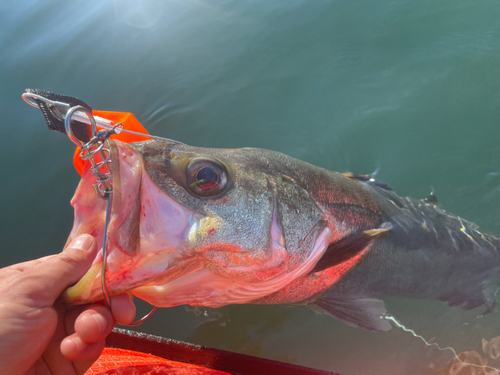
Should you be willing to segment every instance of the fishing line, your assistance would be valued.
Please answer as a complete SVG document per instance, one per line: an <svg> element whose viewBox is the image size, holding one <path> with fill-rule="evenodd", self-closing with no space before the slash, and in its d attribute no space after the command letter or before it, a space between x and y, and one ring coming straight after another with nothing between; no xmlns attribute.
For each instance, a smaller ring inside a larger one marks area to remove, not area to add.
<svg viewBox="0 0 500 375"><path fill-rule="evenodd" d="M500 369L491 366L485 365L479 365L472 363L466 362L460 359L457 353L454 348L450 347L442 347L436 343L431 343L426 340L423 336L419 335L413 330L405 326L401 323L394 317L390 315L381 316L382 319L386 319L391 321L399 328L406 332L411 333L414 337L418 338L424 342L427 347L435 346L438 350L443 351L449 351L453 353L454 357L461 363L465 365L485 369L490 369L500 373Z"/></svg>

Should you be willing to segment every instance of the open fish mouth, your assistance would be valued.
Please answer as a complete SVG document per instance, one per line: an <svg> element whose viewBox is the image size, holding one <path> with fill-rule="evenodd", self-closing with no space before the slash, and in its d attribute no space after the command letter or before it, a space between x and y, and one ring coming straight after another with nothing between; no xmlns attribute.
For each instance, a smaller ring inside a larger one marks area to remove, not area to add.
<svg viewBox="0 0 500 375"><path fill-rule="evenodd" d="M165 283L182 269L193 269L193 261L187 256L186 241L189 228L199 214L182 206L160 190L145 171L141 155L131 148L128 144L117 141L110 141L107 145L111 148L113 176L113 192L112 205L109 223L106 268L106 280L108 292L110 296L128 292L134 292L134 288L143 287L149 284ZM103 240L106 202L96 196L93 186L95 179L87 165L71 203L74 208L75 216L73 228L68 239L68 243L79 234L92 234L101 245ZM65 299L75 304L92 302L103 299L101 282L102 246L91 268L77 284L67 289L64 295Z"/></svg>

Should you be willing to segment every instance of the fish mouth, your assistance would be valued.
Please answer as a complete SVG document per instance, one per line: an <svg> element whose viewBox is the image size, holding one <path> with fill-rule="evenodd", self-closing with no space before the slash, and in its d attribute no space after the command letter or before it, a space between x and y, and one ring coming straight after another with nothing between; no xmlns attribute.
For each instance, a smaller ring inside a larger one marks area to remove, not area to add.
<svg viewBox="0 0 500 375"><path fill-rule="evenodd" d="M106 265L106 283L109 296L130 292L134 293L134 289L159 282L164 283L179 273L180 269L195 270L193 259L189 259L186 253L186 240L191 224L198 214L184 207L164 193L152 180L145 170L142 156L126 143L109 140L106 146L110 149L113 175L113 189L111 209L108 228L108 239ZM78 283L63 292L63 299L73 304L80 304L98 301L104 298L101 285L102 255L102 246L106 216L106 201L97 197L93 186L95 179L87 164L79 185L71 202L75 212L74 225L67 242L82 234L92 234L101 248L91 267Z"/></svg>

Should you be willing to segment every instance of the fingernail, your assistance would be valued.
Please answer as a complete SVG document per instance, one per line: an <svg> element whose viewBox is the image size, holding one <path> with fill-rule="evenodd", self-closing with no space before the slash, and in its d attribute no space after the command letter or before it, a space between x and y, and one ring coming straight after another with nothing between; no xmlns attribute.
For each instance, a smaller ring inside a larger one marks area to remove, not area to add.
<svg viewBox="0 0 500 375"><path fill-rule="evenodd" d="M93 239L91 236L87 235L81 235L73 240L69 247L73 248L77 248L85 251L89 251L92 247L93 243Z"/></svg>
<svg viewBox="0 0 500 375"><path fill-rule="evenodd" d="M90 315L95 321L98 326L99 330L99 331L101 335L105 333L106 325L107 327L107 322L105 318L100 314L96 313L94 313Z"/></svg>
<svg viewBox="0 0 500 375"><path fill-rule="evenodd" d="M74 352L80 352L82 348L81 347L81 342L70 337L68 337L64 339L62 345L63 345L67 348L66 349L65 351Z"/></svg>

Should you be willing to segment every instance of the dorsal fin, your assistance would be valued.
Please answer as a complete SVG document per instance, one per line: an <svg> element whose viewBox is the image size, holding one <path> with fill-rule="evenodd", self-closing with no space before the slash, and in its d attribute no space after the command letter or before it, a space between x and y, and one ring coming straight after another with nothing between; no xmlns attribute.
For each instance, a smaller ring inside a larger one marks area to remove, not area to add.
<svg viewBox="0 0 500 375"><path fill-rule="evenodd" d="M319 272L344 262L358 254L378 236L389 231L392 227L391 223L385 222L380 227L364 231L351 234L341 238L335 241L330 244L320 260L317 263L311 272Z"/></svg>
<svg viewBox="0 0 500 375"><path fill-rule="evenodd" d="M431 191L428 197L422 200L425 201L423 202L434 204L439 204L438 200L436 196L433 191Z"/></svg>
<svg viewBox="0 0 500 375"><path fill-rule="evenodd" d="M363 175L359 175L351 173L342 173L343 176L347 178L354 179L360 181L367 181L371 179L372 177L372 175L368 174Z"/></svg>
<svg viewBox="0 0 500 375"><path fill-rule="evenodd" d="M347 178L351 179L368 183L386 190L392 190L388 185L382 182L375 180L370 174L362 175L358 175L350 173L342 173L343 176Z"/></svg>

